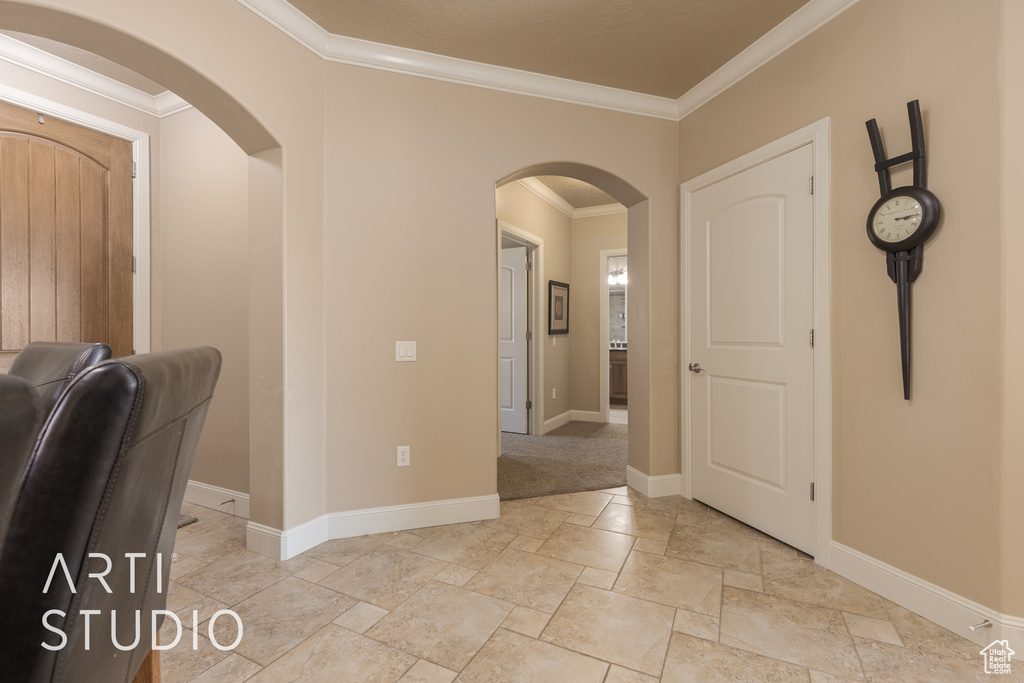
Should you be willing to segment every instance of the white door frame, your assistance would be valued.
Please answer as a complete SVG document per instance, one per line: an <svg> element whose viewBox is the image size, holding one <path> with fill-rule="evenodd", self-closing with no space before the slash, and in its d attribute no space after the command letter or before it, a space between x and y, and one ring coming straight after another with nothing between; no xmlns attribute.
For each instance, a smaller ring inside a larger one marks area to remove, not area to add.
<svg viewBox="0 0 1024 683"><path fill-rule="evenodd" d="M0 99L10 104L53 117L118 138L132 142L134 167L136 171L133 180L133 253L137 270L133 275L133 347L136 353L149 353L151 343L150 256L150 134L102 118L47 99L36 95L0 84Z"/></svg>
<svg viewBox="0 0 1024 683"><path fill-rule="evenodd" d="M686 370L691 353L689 336L691 304L688 284L690 270L688 248L691 230L689 219L692 194L707 186L789 152L810 142L813 146L814 238L814 349L814 448L816 520L816 548L815 563L830 567L832 467L832 424L830 346L830 250L829 200L830 180L830 119L826 117L799 130L686 182L681 185L682 237L680 247L682 316L681 321L681 402L685 435L683 442L681 470L683 478L683 495L692 499L691 454L690 439L691 430L689 397L691 385L691 373Z"/></svg>
<svg viewBox="0 0 1024 683"><path fill-rule="evenodd" d="M497 220L497 264L496 277L500 277L501 251L502 234L527 248L528 260L533 266L527 276L530 291L528 295L528 316L532 337L527 346L529 372L527 397L532 406L528 413L527 431L531 435L543 435L544 393L538 389L543 386L544 370L544 350L542 342L543 316L544 249L543 239L504 221ZM495 404L500 405L500 379ZM500 429L499 431L499 456L500 454Z"/></svg>
<svg viewBox="0 0 1024 683"><path fill-rule="evenodd" d="M607 278L608 274L608 257L623 256L628 256L628 251L625 247L620 249L600 250L599 255L599 354L599 368L603 368L599 377L599 403L600 422L608 423L609 417L610 385L609 368L610 364L609 337L610 312L609 291ZM628 318L627 320L627 337L628 335Z"/></svg>

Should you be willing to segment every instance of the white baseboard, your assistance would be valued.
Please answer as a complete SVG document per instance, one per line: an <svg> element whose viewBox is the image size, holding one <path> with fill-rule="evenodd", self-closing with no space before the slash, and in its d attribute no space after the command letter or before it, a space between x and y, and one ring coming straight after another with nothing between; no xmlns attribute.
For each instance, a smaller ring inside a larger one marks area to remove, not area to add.
<svg viewBox="0 0 1024 683"><path fill-rule="evenodd" d="M652 498L674 495L682 495L682 474L674 474L654 476L647 475L632 467L627 465L627 485L646 496Z"/></svg>
<svg viewBox="0 0 1024 683"><path fill-rule="evenodd" d="M1009 640L1012 648L1019 652L1024 650L1024 619L1002 614L851 548L832 540L829 561L831 570L918 614L927 619L983 647L997 640ZM969 626L983 623L987 618L994 626L971 632Z"/></svg>
<svg viewBox="0 0 1024 683"><path fill-rule="evenodd" d="M553 430L566 424L572 420L572 411L567 411L553 418L544 421L542 425L541 436Z"/></svg>
<svg viewBox="0 0 1024 683"><path fill-rule="evenodd" d="M248 519L250 515L250 503L248 494L189 480L183 501Z"/></svg>
<svg viewBox="0 0 1024 683"><path fill-rule="evenodd" d="M500 510L498 494L493 495L351 511L327 514L284 532L249 521L247 529L247 549L276 559L287 560L328 540L357 536L497 518Z"/></svg>
<svg viewBox="0 0 1024 683"><path fill-rule="evenodd" d="M573 421L594 422L606 422L608 421L602 418L600 411L589 411L571 410L571 418Z"/></svg>

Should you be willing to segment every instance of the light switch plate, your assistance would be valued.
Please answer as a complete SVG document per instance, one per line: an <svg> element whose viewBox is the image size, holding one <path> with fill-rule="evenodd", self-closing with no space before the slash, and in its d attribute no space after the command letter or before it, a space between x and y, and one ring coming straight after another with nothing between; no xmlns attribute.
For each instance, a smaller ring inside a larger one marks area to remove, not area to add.
<svg viewBox="0 0 1024 683"><path fill-rule="evenodd" d="M411 362L416 361L416 341L396 341L396 361L401 362Z"/></svg>

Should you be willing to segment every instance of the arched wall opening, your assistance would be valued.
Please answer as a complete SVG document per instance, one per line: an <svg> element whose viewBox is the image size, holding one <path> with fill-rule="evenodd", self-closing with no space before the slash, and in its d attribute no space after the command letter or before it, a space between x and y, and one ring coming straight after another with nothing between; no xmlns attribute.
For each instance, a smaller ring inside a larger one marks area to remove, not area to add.
<svg viewBox="0 0 1024 683"><path fill-rule="evenodd" d="M648 476L652 474L651 450L650 369L650 273L649 250L651 227L649 199L626 180L605 170L589 165L573 162L556 161L539 163L525 167L497 181L496 189L523 178L538 176L564 176L588 183L604 191L627 209L628 251L630 255L630 296L627 313L630 330L629 375L630 413L629 417L627 482L635 488L646 489L638 480L637 475Z"/></svg>
<svg viewBox="0 0 1024 683"><path fill-rule="evenodd" d="M94 52L123 65L167 87L194 106L230 137L248 156L248 193L249 199L248 244L249 273L248 290L248 400L250 518L257 523L278 528L283 526L284 401L280 389L284 382L283 338L283 163L281 145L262 123L229 93L184 61L134 36L88 18L58 10L0 0L0 28L37 35ZM148 205L140 208L148 217L150 210ZM141 188L148 200L149 187Z"/></svg>

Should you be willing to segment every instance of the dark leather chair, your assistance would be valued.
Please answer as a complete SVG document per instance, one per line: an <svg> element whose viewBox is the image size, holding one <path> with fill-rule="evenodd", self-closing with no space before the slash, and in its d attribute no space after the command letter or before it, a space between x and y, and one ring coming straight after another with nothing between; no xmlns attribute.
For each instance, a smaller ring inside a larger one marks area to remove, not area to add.
<svg viewBox="0 0 1024 683"><path fill-rule="evenodd" d="M39 427L41 413L38 396L33 387L25 380L7 375L0 375L0 540L5 537L19 486L27 466L33 443Z"/></svg>
<svg viewBox="0 0 1024 683"><path fill-rule="evenodd" d="M64 391L41 428L23 475L15 487L5 483L3 489L16 491L7 531L0 541L0 680L24 682L105 683L131 681L154 644L152 611L165 609L176 528L191 465L222 363L218 350L205 347L135 356L104 362L86 369ZM115 620L117 645L112 642L111 621ZM62 556L72 587L56 557ZM88 621L90 649L84 649ZM88 619L82 615L91 610L99 611ZM145 555L130 560L131 552ZM136 609L141 613L136 632ZM103 575L103 583L89 574Z"/></svg>
<svg viewBox="0 0 1024 683"><path fill-rule="evenodd" d="M18 353L7 374L23 378L35 386L41 397L41 407L44 417L52 409L64 388L83 370L102 361L112 358L112 350L108 345L100 343L45 342L31 342Z"/></svg>

